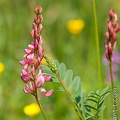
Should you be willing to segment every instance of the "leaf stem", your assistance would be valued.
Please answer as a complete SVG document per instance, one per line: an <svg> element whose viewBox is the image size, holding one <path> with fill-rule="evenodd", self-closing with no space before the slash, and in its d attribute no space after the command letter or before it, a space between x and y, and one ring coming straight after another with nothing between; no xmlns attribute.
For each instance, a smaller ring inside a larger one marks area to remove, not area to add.
<svg viewBox="0 0 120 120"><path fill-rule="evenodd" d="M36 95L34 95L38 105L44 118L44 120L47 120L47 118L43 109L41 103L40 104L38 97L37 92L36 90Z"/></svg>
<svg viewBox="0 0 120 120"><path fill-rule="evenodd" d="M76 108L76 106L73 102L70 96L70 95L61 81L59 75L56 74L56 76L59 81L61 85L65 91L67 95L67 96L71 103L76 113L80 120L84 120L83 115L79 112L78 111Z"/></svg>
<svg viewBox="0 0 120 120"><path fill-rule="evenodd" d="M98 68L98 77L100 90L102 90L102 84L101 73L101 69L100 56L99 42L98 32L97 19L96 11L95 0L92 0L93 10L94 19L95 27L95 31L96 45L97 58Z"/></svg>

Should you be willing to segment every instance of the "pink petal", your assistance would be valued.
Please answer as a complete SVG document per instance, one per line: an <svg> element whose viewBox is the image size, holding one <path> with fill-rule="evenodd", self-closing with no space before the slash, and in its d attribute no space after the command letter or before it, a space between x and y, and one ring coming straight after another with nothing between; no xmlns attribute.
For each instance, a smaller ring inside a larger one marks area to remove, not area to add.
<svg viewBox="0 0 120 120"><path fill-rule="evenodd" d="M30 89L31 91L35 91L35 84L32 82L30 82Z"/></svg>
<svg viewBox="0 0 120 120"><path fill-rule="evenodd" d="M51 96L53 93L53 89L49 90L51 91L45 92L43 93L42 96L47 97L47 96Z"/></svg>
<svg viewBox="0 0 120 120"><path fill-rule="evenodd" d="M46 92L45 88L40 88L40 92Z"/></svg>
<svg viewBox="0 0 120 120"><path fill-rule="evenodd" d="M26 63L26 61L25 60L19 62L23 67Z"/></svg>
<svg viewBox="0 0 120 120"><path fill-rule="evenodd" d="M38 73L38 75L39 77L42 73L43 71L41 66Z"/></svg>
<svg viewBox="0 0 120 120"><path fill-rule="evenodd" d="M29 54L33 51L29 49L25 49L25 53L28 54Z"/></svg>
<svg viewBox="0 0 120 120"><path fill-rule="evenodd" d="M37 77L36 85L38 89L40 87L44 84L44 77L41 75Z"/></svg>
<svg viewBox="0 0 120 120"><path fill-rule="evenodd" d="M32 30L31 35L34 39L34 30Z"/></svg>
<svg viewBox="0 0 120 120"><path fill-rule="evenodd" d="M26 83L31 79L27 76L25 76L21 75L21 78L25 84Z"/></svg>
<svg viewBox="0 0 120 120"><path fill-rule="evenodd" d="M34 45L32 45L32 43L28 45L28 48L32 50L34 50Z"/></svg>
<svg viewBox="0 0 120 120"><path fill-rule="evenodd" d="M31 92L31 90L30 90L28 85L27 84L25 88L23 88L23 90L26 94L30 94Z"/></svg>
<svg viewBox="0 0 120 120"><path fill-rule="evenodd" d="M52 77L50 76L44 76L46 82L49 82L50 81Z"/></svg>
<svg viewBox="0 0 120 120"><path fill-rule="evenodd" d="M33 59L34 58L34 54L30 54L25 57L28 59Z"/></svg>
<svg viewBox="0 0 120 120"><path fill-rule="evenodd" d="M21 72L23 76L24 74L24 76L28 74L28 71L25 69L24 68Z"/></svg>

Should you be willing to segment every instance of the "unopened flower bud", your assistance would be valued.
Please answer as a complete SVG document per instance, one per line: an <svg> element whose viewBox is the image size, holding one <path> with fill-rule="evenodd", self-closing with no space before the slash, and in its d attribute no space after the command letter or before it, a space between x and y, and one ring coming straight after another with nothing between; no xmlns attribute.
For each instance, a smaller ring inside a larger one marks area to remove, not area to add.
<svg viewBox="0 0 120 120"><path fill-rule="evenodd" d="M56 73L57 69L56 65L47 57L49 56L44 55L44 57L46 61L47 62L49 67L53 73Z"/></svg>
<svg viewBox="0 0 120 120"><path fill-rule="evenodd" d="M42 11L42 7L41 6L37 6L34 10L35 14L40 14Z"/></svg>

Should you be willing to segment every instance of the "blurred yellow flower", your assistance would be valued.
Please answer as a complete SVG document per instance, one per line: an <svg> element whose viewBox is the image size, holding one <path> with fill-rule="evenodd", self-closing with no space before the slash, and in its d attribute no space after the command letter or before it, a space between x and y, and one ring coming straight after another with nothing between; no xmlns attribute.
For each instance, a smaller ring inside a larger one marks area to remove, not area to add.
<svg viewBox="0 0 120 120"><path fill-rule="evenodd" d="M2 73L3 72L5 68L4 64L0 62L0 73Z"/></svg>
<svg viewBox="0 0 120 120"><path fill-rule="evenodd" d="M25 114L31 117L32 117L38 114L39 112L40 114L40 109L38 105L39 104L33 103L31 104L30 104L24 107L24 110L23 110Z"/></svg>
<svg viewBox="0 0 120 120"><path fill-rule="evenodd" d="M41 62L42 65L47 65L47 63L44 57Z"/></svg>
<svg viewBox="0 0 120 120"><path fill-rule="evenodd" d="M75 35L79 34L84 27L85 24L83 20L79 19L75 19L77 20L72 20L68 21L67 26L66 26L69 32Z"/></svg>

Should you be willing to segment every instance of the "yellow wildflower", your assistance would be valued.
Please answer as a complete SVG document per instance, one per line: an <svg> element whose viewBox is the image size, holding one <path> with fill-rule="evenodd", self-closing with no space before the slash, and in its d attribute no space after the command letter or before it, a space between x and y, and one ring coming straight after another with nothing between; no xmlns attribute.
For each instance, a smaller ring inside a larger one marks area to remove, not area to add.
<svg viewBox="0 0 120 120"><path fill-rule="evenodd" d="M2 73L3 72L5 68L4 64L0 62L0 73Z"/></svg>
<svg viewBox="0 0 120 120"><path fill-rule="evenodd" d="M68 21L67 26L66 26L69 32L75 35L79 34L84 27L84 21L80 19L76 19L78 20L72 20Z"/></svg>
<svg viewBox="0 0 120 120"><path fill-rule="evenodd" d="M31 117L35 116L36 115L40 112L40 109L38 105L39 104L33 103L31 104L30 104L24 107L24 110L23 110L25 114Z"/></svg>

